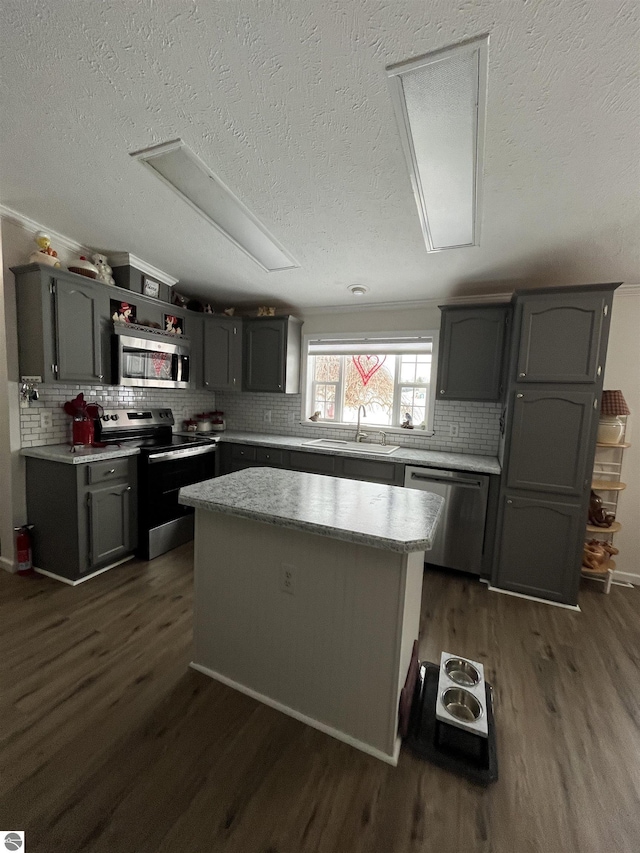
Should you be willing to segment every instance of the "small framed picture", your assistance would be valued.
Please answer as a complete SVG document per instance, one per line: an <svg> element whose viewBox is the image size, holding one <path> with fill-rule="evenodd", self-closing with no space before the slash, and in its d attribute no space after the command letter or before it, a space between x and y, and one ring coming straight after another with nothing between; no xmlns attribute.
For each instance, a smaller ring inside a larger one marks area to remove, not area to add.
<svg viewBox="0 0 640 853"><path fill-rule="evenodd" d="M143 295L155 298L159 298L160 286L159 282L158 282L145 276L143 278Z"/></svg>

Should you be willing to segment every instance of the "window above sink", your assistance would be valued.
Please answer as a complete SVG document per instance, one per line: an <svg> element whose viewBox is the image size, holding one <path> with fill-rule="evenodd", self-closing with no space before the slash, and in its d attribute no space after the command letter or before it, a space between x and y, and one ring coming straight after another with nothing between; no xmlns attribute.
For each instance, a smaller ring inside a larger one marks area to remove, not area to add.
<svg viewBox="0 0 640 853"><path fill-rule="evenodd" d="M402 422L409 423L418 434L432 434L437 370L438 331L421 332L305 335L303 350L303 369L302 422L306 424L315 413L314 422L325 427L357 428L359 406L365 406L366 416L361 422L362 430L404 431Z"/></svg>

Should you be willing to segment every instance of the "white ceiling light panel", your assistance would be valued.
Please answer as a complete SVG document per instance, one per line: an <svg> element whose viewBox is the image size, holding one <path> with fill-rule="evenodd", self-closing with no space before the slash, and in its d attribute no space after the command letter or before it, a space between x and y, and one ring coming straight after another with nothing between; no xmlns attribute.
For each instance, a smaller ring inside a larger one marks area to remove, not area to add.
<svg viewBox="0 0 640 853"><path fill-rule="evenodd" d="M479 245L479 230L487 75L488 35L387 69L392 97L427 249L433 251Z"/></svg>
<svg viewBox="0 0 640 853"><path fill-rule="evenodd" d="M269 232L266 228L210 169L179 139L156 146L131 153L132 157L139 160L211 224L266 271L270 272L298 268L299 264Z"/></svg>

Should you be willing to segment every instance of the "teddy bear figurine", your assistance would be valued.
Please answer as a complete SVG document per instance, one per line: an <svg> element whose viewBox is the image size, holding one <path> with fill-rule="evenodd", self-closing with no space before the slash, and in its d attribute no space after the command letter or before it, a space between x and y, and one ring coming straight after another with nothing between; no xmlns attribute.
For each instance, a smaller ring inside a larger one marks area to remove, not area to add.
<svg viewBox="0 0 640 853"><path fill-rule="evenodd" d="M98 271L97 280L105 284L114 285L116 284L112 275L112 269L108 264L106 255L97 253L92 255L92 260Z"/></svg>

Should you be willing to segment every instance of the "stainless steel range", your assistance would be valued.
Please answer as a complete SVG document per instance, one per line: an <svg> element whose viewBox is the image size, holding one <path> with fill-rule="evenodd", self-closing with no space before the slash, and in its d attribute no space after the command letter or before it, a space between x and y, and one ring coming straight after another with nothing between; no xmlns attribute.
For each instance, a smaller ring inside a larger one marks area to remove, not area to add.
<svg viewBox="0 0 640 853"><path fill-rule="evenodd" d="M174 419L170 408L157 409L105 409L97 424L97 439L103 442L138 446L140 450L138 461L138 513L139 541L137 555L143 559L152 559L193 538L193 509L178 504L178 492L181 487L212 478L217 475L217 437L173 435Z"/></svg>

